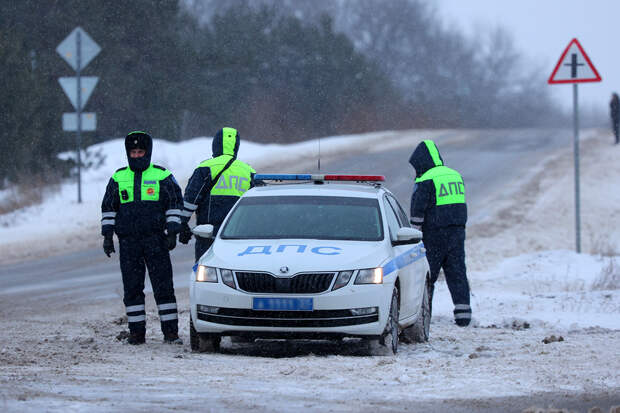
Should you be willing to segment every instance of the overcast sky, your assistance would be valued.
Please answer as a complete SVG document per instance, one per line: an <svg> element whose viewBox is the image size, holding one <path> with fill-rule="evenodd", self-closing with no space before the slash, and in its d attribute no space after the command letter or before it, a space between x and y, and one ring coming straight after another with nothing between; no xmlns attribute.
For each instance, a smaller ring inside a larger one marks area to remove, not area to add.
<svg viewBox="0 0 620 413"><path fill-rule="evenodd" d="M578 84L579 104L585 108L597 105L607 105L612 91L620 91L620 0L439 0L433 1L446 23L458 25L469 34L480 27L499 25L512 32L517 48L544 69L545 80L549 77L562 53L573 37L577 38L602 78L602 82ZM552 88L554 96L567 108L572 108L572 85L550 85L546 83L540 86Z"/></svg>

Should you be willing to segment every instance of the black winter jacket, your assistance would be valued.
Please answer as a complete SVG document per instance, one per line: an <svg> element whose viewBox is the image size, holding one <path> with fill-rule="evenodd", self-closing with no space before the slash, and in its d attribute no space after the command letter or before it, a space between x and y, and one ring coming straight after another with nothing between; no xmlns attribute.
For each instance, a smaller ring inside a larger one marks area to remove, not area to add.
<svg viewBox="0 0 620 413"><path fill-rule="evenodd" d="M216 177L209 166L199 166L194 171L184 192L184 202L183 221L185 225L195 211L197 225L204 224L212 224L218 228L239 198L239 196L223 195L214 195L205 189L214 186L212 180ZM212 162L223 168L231 159L233 162L226 171L230 171L236 163L245 165L247 170L253 171L248 176L240 178L249 180L250 187L254 187L254 170L248 165L236 159L239 150L240 138L235 129L225 128L216 133L212 142ZM225 145L223 131L229 132L225 138L229 140ZM234 138L234 143L230 143ZM231 130L235 132L230 134Z"/></svg>
<svg viewBox="0 0 620 413"><path fill-rule="evenodd" d="M147 143L146 154L143 158L130 158L129 153L130 141L135 135L129 134L125 143L129 165L128 167L118 169L117 173L129 167L134 173L134 198L132 202L121 203L118 184L112 177L108 182L101 207L102 213L102 235L109 236L115 233L120 237L137 237L155 234L163 234L165 229L170 233L179 233L181 226L181 215L183 207L183 201L181 189L172 174L159 181L159 199L155 201L141 200L142 172L151 166L150 161L152 150L152 140L148 134L139 137ZM165 168L154 164L152 168L157 168L163 172L167 172Z"/></svg>
<svg viewBox="0 0 620 413"><path fill-rule="evenodd" d="M411 201L411 224L420 226L425 234L433 229L454 226L465 226L467 221L467 208L466 204L460 204L436 205L436 189L433 180L426 180L414 185ZM434 161L425 142L421 142L416 148L410 157L409 161L416 171L416 178L420 177L430 169L439 166L443 166L443 159L437 150L438 159ZM433 145L433 141L429 141Z"/></svg>

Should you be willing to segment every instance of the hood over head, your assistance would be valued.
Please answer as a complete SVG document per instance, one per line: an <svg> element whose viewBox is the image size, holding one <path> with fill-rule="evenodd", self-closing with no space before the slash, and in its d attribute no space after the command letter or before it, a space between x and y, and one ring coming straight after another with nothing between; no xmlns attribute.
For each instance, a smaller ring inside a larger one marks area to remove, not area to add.
<svg viewBox="0 0 620 413"><path fill-rule="evenodd" d="M142 131L133 131L128 134L125 139L125 147L130 169L135 172L147 170L151 162L152 148L152 139L150 135ZM130 152L133 149L144 149L146 152L144 156L139 158L130 158Z"/></svg>
<svg viewBox="0 0 620 413"><path fill-rule="evenodd" d="M416 148L410 157L409 162L415 169L417 178L421 176L430 169L437 166L443 166L443 160L435 144L432 140L423 140Z"/></svg>
<svg viewBox="0 0 620 413"><path fill-rule="evenodd" d="M238 152L240 140L240 136L236 129L228 127L224 127L215 134L212 143L212 156L217 157L223 155L229 155L236 158Z"/></svg>

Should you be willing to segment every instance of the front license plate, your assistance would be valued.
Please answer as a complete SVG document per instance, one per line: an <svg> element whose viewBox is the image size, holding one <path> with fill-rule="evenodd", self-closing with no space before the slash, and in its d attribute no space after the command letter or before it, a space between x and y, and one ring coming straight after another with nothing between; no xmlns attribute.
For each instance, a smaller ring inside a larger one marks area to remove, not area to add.
<svg viewBox="0 0 620 413"><path fill-rule="evenodd" d="M253 297L253 310L277 310L300 311L313 311L313 298L271 298Z"/></svg>

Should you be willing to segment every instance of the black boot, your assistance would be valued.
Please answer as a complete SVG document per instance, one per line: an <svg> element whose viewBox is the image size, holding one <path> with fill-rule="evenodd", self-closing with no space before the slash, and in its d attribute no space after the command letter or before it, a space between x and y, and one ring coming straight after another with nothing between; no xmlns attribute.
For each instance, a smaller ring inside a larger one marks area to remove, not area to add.
<svg viewBox="0 0 620 413"><path fill-rule="evenodd" d="M144 344L145 342L145 332L130 332L129 338L127 339L127 343L133 345L137 345Z"/></svg>
<svg viewBox="0 0 620 413"><path fill-rule="evenodd" d="M472 314L471 308L469 304L455 304L454 314L455 322L459 327L465 327L469 325L471 320L471 312Z"/></svg>
<svg viewBox="0 0 620 413"><path fill-rule="evenodd" d="M182 345L183 341L179 338L178 333L174 332L170 332L168 333L164 333L164 343Z"/></svg>

